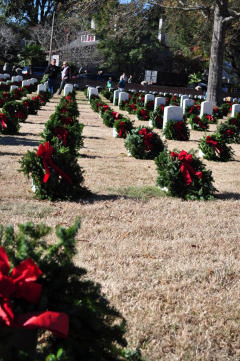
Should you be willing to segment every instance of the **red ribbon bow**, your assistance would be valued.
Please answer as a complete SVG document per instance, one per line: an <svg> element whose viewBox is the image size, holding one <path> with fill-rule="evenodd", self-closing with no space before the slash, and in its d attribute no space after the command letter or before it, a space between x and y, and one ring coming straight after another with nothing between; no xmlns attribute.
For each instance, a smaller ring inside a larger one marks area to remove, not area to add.
<svg viewBox="0 0 240 361"><path fill-rule="evenodd" d="M114 112L111 113L113 117L117 120L119 119L119 113L117 112L112 111Z"/></svg>
<svg viewBox="0 0 240 361"><path fill-rule="evenodd" d="M212 115L206 115L207 120L210 122L214 122L215 121Z"/></svg>
<svg viewBox="0 0 240 361"><path fill-rule="evenodd" d="M56 127L54 130L54 132L58 138L58 139L62 140L62 141L65 147L67 145L67 141L68 131L66 128L62 127Z"/></svg>
<svg viewBox="0 0 240 361"><path fill-rule="evenodd" d="M72 184L72 181L68 175L64 172L56 165L53 162L51 158L53 152L53 148L54 147L50 146L49 142L46 142L44 146L42 143L40 144L36 155L42 158L46 174L44 176L43 182L46 183L47 183L51 173L50 168L51 167L55 170L70 184Z"/></svg>
<svg viewBox="0 0 240 361"><path fill-rule="evenodd" d="M20 110L15 113L15 118L19 119L23 119L21 120L25 119L25 114Z"/></svg>
<svg viewBox="0 0 240 361"><path fill-rule="evenodd" d="M0 116L0 121L3 129L6 129L7 127L6 123L7 121L7 116L3 113L1 113Z"/></svg>
<svg viewBox="0 0 240 361"><path fill-rule="evenodd" d="M206 139L206 143L213 147L215 152L219 154L223 152L224 151L222 147L220 146L218 142L213 139L209 136L207 136Z"/></svg>
<svg viewBox="0 0 240 361"><path fill-rule="evenodd" d="M61 118L61 122L65 125L72 124L73 122L73 120L71 116L66 117L62 116Z"/></svg>
<svg viewBox="0 0 240 361"><path fill-rule="evenodd" d="M237 122L235 118L230 118L229 123L232 125L237 125Z"/></svg>
<svg viewBox="0 0 240 361"><path fill-rule="evenodd" d="M109 108L109 106L108 105L104 105L102 106L103 112L106 112Z"/></svg>
<svg viewBox="0 0 240 361"><path fill-rule="evenodd" d="M143 135L143 140L146 152L147 151L152 150L154 146L153 145L153 138L154 134L151 132L148 133L146 128L142 128L139 132L140 135Z"/></svg>
<svg viewBox="0 0 240 361"><path fill-rule="evenodd" d="M141 109L140 111L141 115L144 120L148 120L148 113L145 109Z"/></svg>
<svg viewBox="0 0 240 361"><path fill-rule="evenodd" d="M198 124L201 129L205 129L206 127L202 121L201 121L199 117L198 118L197 116L193 118L193 122L196 124Z"/></svg>
<svg viewBox="0 0 240 361"><path fill-rule="evenodd" d="M178 121L174 124L177 135L177 139L180 140L185 140L187 139L184 133L183 132L183 121Z"/></svg>
<svg viewBox="0 0 240 361"><path fill-rule="evenodd" d="M125 124L122 120L119 124L119 135L120 139L121 137L126 138L126 129Z"/></svg>
<svg viewBox="0 0 240 361"><path fill-rule="evenodd" d="M234 130L232 129L227 129L226 132L227 137L230 137L228 138L233 137L234 134Z"/></svg>
<svg viewBox="0 0 240 361"><path fill-rule="evenodd" d="M60 337L67 337L69 329L69 316L63 313L47 311L45 312L32 312L18 315L15 317L12 310L10 297L23 298L32 303L37 303L40 297L42 287L43 286L35 282L42 273L42 272L34 262L30 258L23 261L11 271L10 275L9 273L10 267L8 257L3 247L0 247L0 320L7 326L17 328L26 328L28 329L41 328L52 331L55 334Z"/></svg>
<svg viewBox="0 0 240 361"><path fill-rule="evenodd" d="M194 169L191 164L193 160L192 154L188 154L187 152L182 150L179 154L175 152L171 152L171 156L180 160L180 169L182 173L185 183L187 186L192 183L191 175L196 175L200 180L203 176L202 172L199 172Z"/></svg>

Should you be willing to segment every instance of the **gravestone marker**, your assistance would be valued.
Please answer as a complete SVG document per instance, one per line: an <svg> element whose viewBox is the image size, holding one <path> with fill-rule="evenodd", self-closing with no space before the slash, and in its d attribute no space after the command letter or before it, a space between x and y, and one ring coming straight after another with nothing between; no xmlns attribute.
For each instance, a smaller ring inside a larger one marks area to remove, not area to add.
<svg viewBox="0 0 240 361"><path fill-rule="evenodd" d="M213 111L213 103L209 101L205 101L201 103L200 118L204 115L206 114L207 115L212 115Z"/></svg>
<svg viewBox="0 0 240 361"><path fill-rule="evenodd" d="M168 121L169 120L178 121L182 121L183 119L183 108L178 106L168 106L164 108L163 121L163 129L164 129Z"/></svg>

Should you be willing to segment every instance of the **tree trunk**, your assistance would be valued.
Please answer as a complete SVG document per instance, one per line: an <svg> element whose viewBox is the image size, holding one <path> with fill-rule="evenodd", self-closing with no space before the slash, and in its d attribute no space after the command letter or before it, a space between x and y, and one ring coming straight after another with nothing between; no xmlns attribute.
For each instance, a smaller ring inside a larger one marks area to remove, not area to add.
<svg viewBox="0 0 240 361"><path fill-rule="evenodd" d="M208 81L207 96L207 100L213 102L214 105L221 105L223 96L222 89L222 74L223 66L224 48L225 34L226 26L223 20L228 14L228 0L223 0L220 8L218 4L215 7L214 16L213 33L211 47L211 51L210 60Z"/></svg>

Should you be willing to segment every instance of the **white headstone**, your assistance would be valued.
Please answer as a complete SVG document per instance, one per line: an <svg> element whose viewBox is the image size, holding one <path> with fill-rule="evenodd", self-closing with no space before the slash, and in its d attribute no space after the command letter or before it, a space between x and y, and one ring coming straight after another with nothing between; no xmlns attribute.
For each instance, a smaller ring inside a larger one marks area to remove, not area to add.
<svg viewBox="0 0 240 361"><path fill-rule="evenodd" d="M187 95L181 95L180 100L180 106L183 107L183 102L184 100L189 98L189 96Z"/></svg>
<svg viewBox="0 0 240 361"><path fill-rule="evenodd" d="M120 105L120 102L123 101L130 99L129 98L129 94L126 92L121 92L120 90L118 98L118 105Z"/></svg>
<svg viewBox="0 0 240 361"><path fill-rule="evenodd" d="M12 76L11 79L12 82L17 82L18 80L17 81L17 76Z"/></svg>
<svg viewBox="0 0 240 361"><path fill-rule="evenodd" d="M16 85L11 85L10 88L10 92L14 90L14 89L18 89L18 86Z"/></svg>
<svg viewBox="0 0 240 361"><path fill-rule="evenodd" d="M117 100L119 96L120 90L115 90L113 94L113 104L117 104Z"/></svg>
<svg viewBox="0 0 240 361"><path fill-rule="evenodd" d="M154 110L156 110L156 108L160 105L164 105L165 107L166 102L166 98L164 97L156 97L154 103Z"/></svg>
<svg viewBox="0 0 240 361"><path fill-rule="evenodd" d="M231 117L234 117L238 114L236 113L240 113L240 104L233 104L232 107Z"/></svg>
<svg viewBox="0 0 240 361"><path fill-rule="evenodd" d="M0 79L4 79L4 74L0 74Z"/></svg>
<svg viewBox="0 0 240 361"><path fill-rule="evenodd" d="M213 109L213 103L209 101L205 101L201 103L200 118L204 115L206 114L207 115L212 115Z"/></svg>
<svg viewBox="0 0 240 361"><path fill-rule="evenodd" d="M183 109L183 113L185 113L185 111L186 107L191 106L195 105L194 104L194 100L192 99L187 98L183 100L183 107L182 105Z"/></svg>
<svg viewBox="0 0 240 361"><path fill-rule="evenodd" d="M16 81L19 82L21 82L23 80L23 76L19 75L16 75L18 76L14 76L16 77Z"/></svg>
<svg viewBox="0 0 240 361"><path fill-rule="evenodd" d="M30 85L29 80L28 78L27 80L23 80L22 83L22 87Z"/></svg>
<svg viewBox="0 0 240 361"><path fill-rule="evenodd" d="M39 81L35 78L31 78L30 80L32 85L33 84L34 84L38 82Z"/></svg>
<svg viewBox="0 0 240 361"><path fill-rule="evenodd" d="M89 100L92 95L98 96L98 89L94 87L88 87L88 98Z"/></svg>
<svg viewBox="0 0 240 361"><path fill-rule="evenodd" d="M39 94L42 90L42 92L46 92L47 90L47 85L45 84L38 84L37 89L37 93Z"/></svg>
<svg viewBox="0 0 240 361"><path fill-rule="evenodd" d="M10 74L6 73L4 74L3 75L4 79L10 79L10 77L11 79Z"/></svg>
<svg viewBox="0 0 240 361"><path fill-rule="evenodd" d="M66 84L64 87L64 96L66 96L68 94L73 92L73 84Z"/></svg>
<svg viewBox="0 0 240 361"><path fill-rule="evenodd" d="M147 102L152 101L154 101L155 97L153 94L146 94L144 98L144 106L146 106Z"/></svg>
<svg viewBox="0 0 240 361"><path fill-rule="evenodd" d="M163 129L164 129L166 125L168 120L179 121L183 120L183 108L179 106L167 106L164 108L163 121Z"/></svg>

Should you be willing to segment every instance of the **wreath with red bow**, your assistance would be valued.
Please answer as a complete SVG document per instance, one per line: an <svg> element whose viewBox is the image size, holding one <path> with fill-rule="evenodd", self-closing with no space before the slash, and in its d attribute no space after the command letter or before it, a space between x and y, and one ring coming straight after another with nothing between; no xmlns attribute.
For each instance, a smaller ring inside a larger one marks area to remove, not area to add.
<svg viewBox="0 0 240 361"><path fill-rule="evenodd" d="M154 159L159 153L163 151L164 145L161 139L158 134L152 131L152 128L139 126L131 131L127 136L125 140L125 146L128 151L130 155L138 159Z"/></svg>
<svg viewBox="0 0 240 361"><path fill-rule="evenodd" d="M163 131L163 134L166 138L167 139L171 140L188 141L190 136L190 132L185 120L174 121L169 119L167 122Z"/></svg>
<svg viewBox="0 0 240 361"><path fill-rule="evenodd" d="M179 197L188 200L190 199L195 200L204 200L213 199L216 190L213 184L212 172L210 170L206 170L205 166L197 156L196 158L196 152L192 150L188 153L182 149L182 151L174 150L172 153L165 150L155 158L155 163L157 167L158 174L157 185L166 192L168 196Z"/></svg>
<svg viewBox="0 0 240 361"><path fill-rule="evenodd" d="M203 158L208 159L206 160L221 161L228 161L233 159L233 153L234 155L232 148L226 144L227 143L216 134L206 135L201 139L200 138L199 148L200 150L203 154Z"/></svg>

